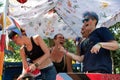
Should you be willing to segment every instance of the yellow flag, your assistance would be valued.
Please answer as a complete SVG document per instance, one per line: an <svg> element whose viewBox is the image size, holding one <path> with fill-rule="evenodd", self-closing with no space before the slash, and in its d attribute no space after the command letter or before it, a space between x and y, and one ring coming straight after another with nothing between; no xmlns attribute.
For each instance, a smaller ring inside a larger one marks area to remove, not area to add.
<svg viewBox="0 0 120 80"><path fill-rule="evenodd" d="M12 23L11 19L7 16L6 17L6 27L10 26ZM3 29L3 20L4 22L3 16L3 12L0 16L0 25Z"/></svg>
<svg viewBox="0 0 120 80"><path fill-rule="evenodd" d="M2 76L0 74L0 80L2 80Z"/></svg>

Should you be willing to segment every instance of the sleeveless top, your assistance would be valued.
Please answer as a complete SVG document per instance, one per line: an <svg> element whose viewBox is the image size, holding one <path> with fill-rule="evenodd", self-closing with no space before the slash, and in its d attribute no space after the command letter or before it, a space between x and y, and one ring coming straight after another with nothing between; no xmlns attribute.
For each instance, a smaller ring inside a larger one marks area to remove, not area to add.
<svg viewBox="0 0 120 80"><path fill-rule="evenodd" d="M62 62L56 62L52 61L56 69L57 73L62 72L67 72L67 66L66 62L65 58L66 60L65 56L66 55L64 55L61 61ZM53 48L51 48L50 50L50 54L52 52Z"/></svg>
<svg viewBox="0 0 120 80"><path fill-rule="evenodd" d="M54 65L57 71L57 73L62 72L67 72L67 66L65 60L66 62L65 57L65 55L62 59L62 61L58 63L59 62L53 62Z"/></svg>
<svg viewBox="0 0 120 80"><path fill-rule="evenodd" d="M32 50L30 51L27 50L26 46L24 46L25 54L26 54L29 59L30 57L31 62L32 61L42 56L43 56L44 52L43 51L40 47L41 46L36 45L32 37L30 38L31 40L32 46Z"/></svg>

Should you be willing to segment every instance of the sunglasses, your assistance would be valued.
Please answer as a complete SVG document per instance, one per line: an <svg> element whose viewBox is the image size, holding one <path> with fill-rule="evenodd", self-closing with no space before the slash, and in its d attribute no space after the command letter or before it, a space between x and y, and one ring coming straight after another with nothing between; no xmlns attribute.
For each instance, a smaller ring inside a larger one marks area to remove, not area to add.
<svg viewBox="0 0 120 80"><path fill-rule="evenodd" d="M13 40L17 37L19 36L17 34L13 36L12 39Z"/></svg>
<svg viewBox="0 0 120 80"><path fill-rule="evenodd" d="M82 21L84 24L85 20L87 22L91 19L89 18L85 18L87 19L83 19Z"/></svg>

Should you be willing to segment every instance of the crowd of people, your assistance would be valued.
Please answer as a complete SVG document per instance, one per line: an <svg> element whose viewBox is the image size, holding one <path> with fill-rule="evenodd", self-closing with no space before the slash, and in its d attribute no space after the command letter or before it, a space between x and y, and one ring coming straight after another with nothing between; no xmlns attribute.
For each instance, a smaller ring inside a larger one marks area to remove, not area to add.
<svg viewBox="0 0 120 80"><path fill-rule="evenodd" d="M39 78L43 80L56 80L56 77L57 73L66 72L73 72L72 67L72 60L75 60L83 63L83 72L86 73L112 73L112 62L110 54L111 49L112 50L117 50L118 48L118 44L111 32L110 32L108 28L104 27L96 28L99 19L98 15L94 12L85 12L83 15L83 23L81 31L82 37L77 45L77 54L72 53L65 49L64 45L65 39L63 35L64 34L59 33L55 35L53 41L54 41L54 45L50 48L49 48L41 37L42 36L36 35L31 37L27 37L25 30L21 29L22 35L20 35L12 30L9 34L9 38L14 41L17 45L21 46L20 51L20 55L22 59L23 69L22 73L21 74L18 78L17 80L22 80L23 76L27 73L26 69L27 70L28 68L31 73L35 70L38 69L41 74L35 77L35 80L39 79ZM27 59L28 58L31 60L27 61Z"/></svg>

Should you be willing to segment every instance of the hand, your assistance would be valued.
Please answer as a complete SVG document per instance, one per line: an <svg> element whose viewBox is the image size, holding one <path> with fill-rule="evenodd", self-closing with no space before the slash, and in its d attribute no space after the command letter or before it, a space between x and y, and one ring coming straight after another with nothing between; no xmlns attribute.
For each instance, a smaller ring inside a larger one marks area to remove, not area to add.
<svg viewBox="0 0 120 80"><path fill-rule="evenodd" d="M66 52L66 50L62 45L59 50L60 50L60 52L65 54Z"/></svg>
<svg viewBox="0 0 120 80"><path fill-rule="evenodd" d="M36 68L35 64L30 64L29 68L28 66L30 72L34 71Z"/></svg>
<svg viewBox="0 0 120 80"><path fill-rule="evenodd" d="M22 73L17 79L17 80L21 80L23 78L24 74Z"/></svg>
<svg viewBox="0 0 120 80"><path fill-rule="evenodd" d="M93 53L97 54L99 51L101 47L100 45L102 44L98 43L92 47L91 52L92 53Z"/></svg>

